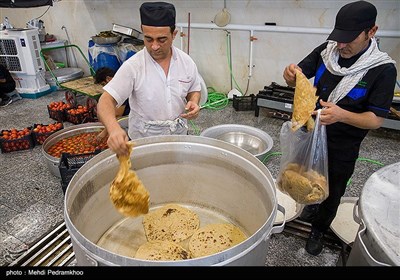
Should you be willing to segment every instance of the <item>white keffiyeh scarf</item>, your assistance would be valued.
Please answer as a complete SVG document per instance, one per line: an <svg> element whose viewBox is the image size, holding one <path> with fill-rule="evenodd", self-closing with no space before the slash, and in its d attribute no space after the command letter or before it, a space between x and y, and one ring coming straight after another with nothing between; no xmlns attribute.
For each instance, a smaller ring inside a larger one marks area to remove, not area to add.
<svg viewBox="0 0 400 280"><path fill-rule="evenodd" d="M338 62L339 56L339 52L337 48L337 43L333 41L329 41L325 50L321 52L322 59L328 71L334 75L344 76L342 79L331 93L328 99L328 102L336 103L349 93L352 88L362 79L369 69L376 67L383 64L390 63L396 64L396 62L390 58L388 54L380 51L375 38L372 38L370 46L351 67L347 68L339 66Z"/></svg>

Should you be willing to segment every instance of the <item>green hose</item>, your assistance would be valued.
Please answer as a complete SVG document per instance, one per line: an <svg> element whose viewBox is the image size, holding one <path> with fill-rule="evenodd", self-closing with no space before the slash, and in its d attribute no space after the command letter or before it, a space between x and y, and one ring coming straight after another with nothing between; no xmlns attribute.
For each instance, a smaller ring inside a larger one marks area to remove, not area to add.
<svg viewBox="0 0 400 280"><path fill-rule="evenodd" d="M228 106L229 100L226 94L220 92L216 92L212 87L208 87L208 96L207 101L203 106L202 104L201 109L205 108L213 110L219 110L223 109Z"/></svg>
<svg viewBox="0 0 400 280"><path fill-rule="evenodd" d="M378 161L373 160L366 158L357 158L357 161L364 161L375 164L382 167L384 166L384 164ZM350 177L349 180L347 182L346 187L348 187L351 183L352 182Z"/></svg>
<svg viewBox="0 0 400 280"><path fill-rule="evenodd" d="M221 110L225 108L226 108L229 103L229 100L226 94L220 92L216 92L212 87L208 87L207 89L208 91L208 95L207 102L200 107L200 109L207 108L205 109L216 110ZM194 131L194 135L200 135L200 130L193 120L189 120L189 122L192 127Z"/></svg>
<svg viewBox="0 0 400 280"><path fill-rule="evenodd" d="M189 122L191 125L194 131L194 135L198 135L196 136L200 135L200 130L196 124L191 120L189 120Z"/></svg>
<svg viewBox="0 0 400 280"><path fill-rule="evenodd" d="M264 164L266 163L264 162L273 156L282 155L282 153L280 152L269 152L271 153L267 153L264 157L262 161L263 165Z"/></svg>

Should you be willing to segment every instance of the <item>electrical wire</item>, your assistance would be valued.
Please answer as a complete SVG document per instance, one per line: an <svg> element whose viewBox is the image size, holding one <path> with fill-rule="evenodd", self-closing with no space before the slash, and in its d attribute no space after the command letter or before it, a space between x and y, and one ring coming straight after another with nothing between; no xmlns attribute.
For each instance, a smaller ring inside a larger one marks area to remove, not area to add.
<svg viewBox="0 0 400 280"><path fill-rule="evenodd" d="M49 6L46 10L41 16L37 17L37 19L38 19L45 15L50 8L51 7L49 4Z"/></svg>

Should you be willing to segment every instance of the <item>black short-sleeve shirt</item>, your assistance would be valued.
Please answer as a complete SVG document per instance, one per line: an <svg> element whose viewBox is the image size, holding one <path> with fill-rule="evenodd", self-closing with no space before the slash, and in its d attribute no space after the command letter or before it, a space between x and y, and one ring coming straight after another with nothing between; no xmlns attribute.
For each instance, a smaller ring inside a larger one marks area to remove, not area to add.
<svg viewBox="0 0 400 280"><path fill-rule="evenodd" d="M389 63L378 66L369 70L357 85L343 98L337 102L337 105L346 110L357 113L369 111L380 117L387 117L393 98L397 72L394 64ZM328 147L329 157L337 158L343 160L355 160L358 156L359 148L362 141L369 131L366 129L362 129L340 122L338 122L327 126ZM316 48L298 64L307 78L315 77L323 61L320 53L326 48L327 41ZM316 85L317 89L317 94L322 100L326 101L333 90L341 80L342 76L333 75L326 69L320 77ZM338 62L341 67L349 67L356 62L362 53L347 59L340 58ZM317 101L317 107L321 105Z"/></svg>

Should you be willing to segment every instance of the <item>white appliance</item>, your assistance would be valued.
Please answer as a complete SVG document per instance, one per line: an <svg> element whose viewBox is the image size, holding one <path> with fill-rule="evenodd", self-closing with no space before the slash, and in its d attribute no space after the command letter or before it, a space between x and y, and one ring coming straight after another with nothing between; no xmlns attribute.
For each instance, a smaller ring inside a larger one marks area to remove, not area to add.
<svg viewBox="0 0 400 280"><path fill-rule="evenodd" d="M31 29L13 28L13 29L0 30L0 63L7 67L16 82L16 89L22 97L33 98L39 97L51 91L50 86L46 83L45 76L45 68L44 63L40 55L41 47L39 37L38 29L35 28Z"/></svg>

